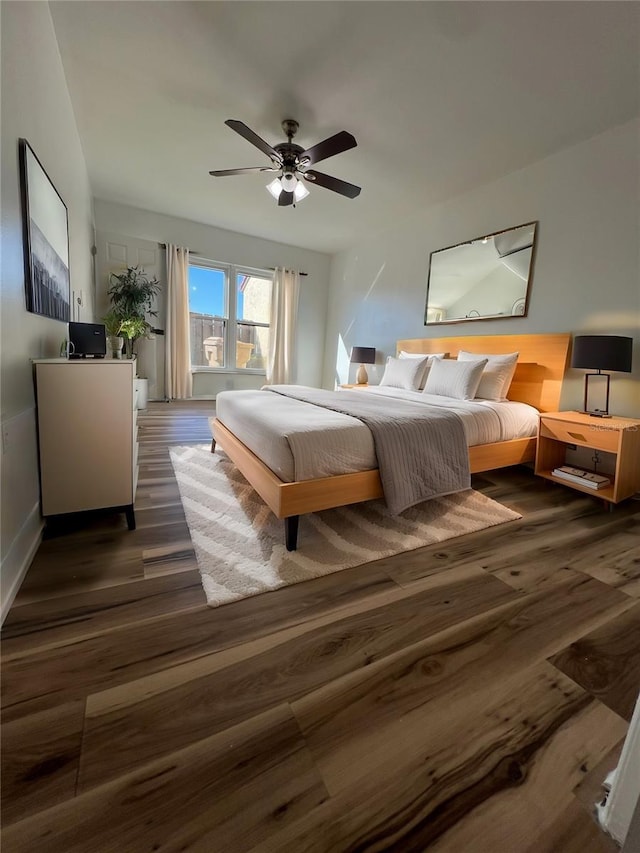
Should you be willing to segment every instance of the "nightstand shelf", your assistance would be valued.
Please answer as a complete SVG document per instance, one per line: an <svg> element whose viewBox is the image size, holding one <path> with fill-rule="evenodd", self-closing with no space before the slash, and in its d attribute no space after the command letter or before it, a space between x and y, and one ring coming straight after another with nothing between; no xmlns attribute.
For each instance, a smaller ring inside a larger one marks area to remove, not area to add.
<svg viewBox="0 0 640 853"><path fill-rule="evenodd" d="M552 412L540 414L535 469L537 475L554 482L614 504L631 496L640 489L640 420L615 417L608 419L595 418L580 412ZM601 489L593 489L552 475L553 469L565 463L567 444L614 454L616 462L611 484Z"/></svg>

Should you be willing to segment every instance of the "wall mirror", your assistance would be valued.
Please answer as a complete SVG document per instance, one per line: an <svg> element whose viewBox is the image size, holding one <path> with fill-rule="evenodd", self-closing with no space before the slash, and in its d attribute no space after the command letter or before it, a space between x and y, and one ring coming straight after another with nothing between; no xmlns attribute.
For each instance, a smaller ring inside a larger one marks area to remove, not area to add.
<svg viewBox="0 0 640 853"><path fill-rule="evenodd" d="M526 316L527 312L535 249L537 222L529 223L491 234L430 253L430 260L424 325L431 325L520 316Z"/></svg>

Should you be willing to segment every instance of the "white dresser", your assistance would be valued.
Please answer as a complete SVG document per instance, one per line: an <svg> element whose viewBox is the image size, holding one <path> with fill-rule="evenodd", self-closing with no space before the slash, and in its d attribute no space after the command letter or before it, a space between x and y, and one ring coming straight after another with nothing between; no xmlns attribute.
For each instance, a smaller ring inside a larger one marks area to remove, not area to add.
<svg viewBox="0 0 640 853"><path fill-rule="evenodd" d="M69 360L55 359L34 360L36 391L42 514L48 516L104 508L116 508L126 513L129 529L135 529L134 503L138 474L137 410L135 403L135 362L126 360L90 359Z"/></svg>

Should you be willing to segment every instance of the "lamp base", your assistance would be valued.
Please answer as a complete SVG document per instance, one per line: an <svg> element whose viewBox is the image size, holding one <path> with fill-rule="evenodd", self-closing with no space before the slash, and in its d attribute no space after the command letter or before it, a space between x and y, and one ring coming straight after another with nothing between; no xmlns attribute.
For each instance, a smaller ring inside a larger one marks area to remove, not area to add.
<svg viewBox="0 0 640 853"><path fill-rule="evenodd" d="M586 411L586 410L581 413L588 415L592 417L605 418L612 418L612 415L607 412L593 411Z"/></svg>
<svg viewBox="0 0 640 853"><path fill-rule="evenodd" d="M608 411L609 403L610 374L603 374L599 369L597 374L591 373L585 374L584 402L583 400L584 413L593 417L610 418L611 416ZM605 378L605 394L604 409L588 410L588 404L590 381L594 377Z"/></svg>
<svg viewBox="0 0 640 853"><path fill-rule="evenodd" d="M360 385L364 385L368 383L368 375L366 370L363 364L361 364L358 369L356 376L356 383Z"/></svg>

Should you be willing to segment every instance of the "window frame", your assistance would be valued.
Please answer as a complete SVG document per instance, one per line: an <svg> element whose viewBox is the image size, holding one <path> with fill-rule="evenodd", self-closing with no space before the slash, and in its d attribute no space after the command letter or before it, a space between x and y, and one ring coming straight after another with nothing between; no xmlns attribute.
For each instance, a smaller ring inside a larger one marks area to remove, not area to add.
<svg viewBox="0 0 640 853"><path fill-rule="evenodd" d="M232 328L237 329L240 325L271 329L270 323L260 323L255 321L245 320L239 321L237 317L237 281L239 275L260 277L270 279L273 285L273 270L244 265L218 262L204 257L189 255L189 267L193 266L224 272L224 308L225 314L222 318L225 332L224 349L225 367L213 367L206 365L190 365L191 373L226 373L256 375L266 375L266 368L241 368L236 366L236 346L237 334L232 334Z"/></svg>

